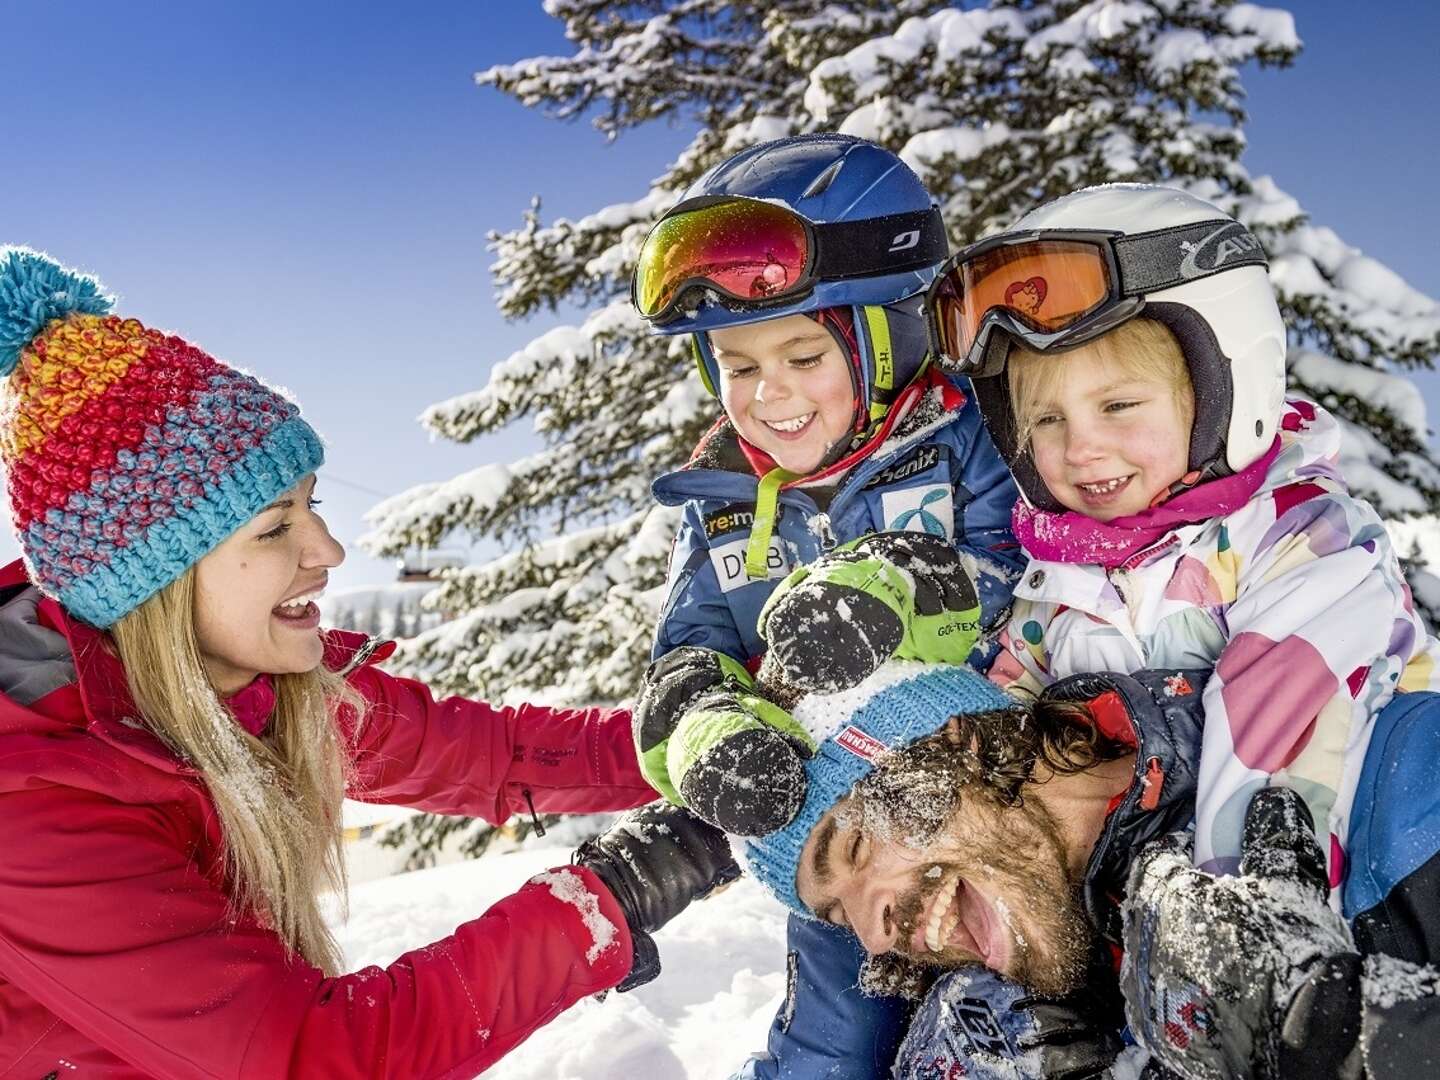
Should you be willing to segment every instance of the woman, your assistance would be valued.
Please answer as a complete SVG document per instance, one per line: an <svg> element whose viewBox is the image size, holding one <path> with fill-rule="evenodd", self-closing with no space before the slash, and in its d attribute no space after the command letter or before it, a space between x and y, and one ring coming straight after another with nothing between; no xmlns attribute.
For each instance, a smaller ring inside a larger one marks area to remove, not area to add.
<svg viewBox="0 0 1440 1080"><path fill-rule="evenodd" d="M0 572L0 1076L469 1078L579 998L659 972L649 932L734 871L723 837L667 808L652 808L580 853L579 865L546 872L451 935L388 966L347 975L318 903L321 889L344 890L339 811L343 795L501 821L516 809L575 811L635 807L654 798L635 761L627 713L617 710L497 709L461 698L435 702L423 686L376 669L392 647L343 631L319 631L316 601L343 552L317 513L314 486L323 448L292 402L185 342L112 315L98 283L25 249L0 249L0 453L23 560Z"/></svg>

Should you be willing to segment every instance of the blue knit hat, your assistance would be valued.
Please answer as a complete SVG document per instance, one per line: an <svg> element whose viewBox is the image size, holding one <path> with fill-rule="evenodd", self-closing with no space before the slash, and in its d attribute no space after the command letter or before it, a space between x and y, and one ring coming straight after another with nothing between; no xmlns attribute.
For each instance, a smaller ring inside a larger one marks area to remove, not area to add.
<svg viewBox="0 0 1440 1080"><path fill-rule="evenodd" d="M292 401L249 375L217 361L192 344L110 313L113 301L96 281L28 248L0 247L0 459L4 463L11 518L31 581L74 615L104 629L176 579L323 461L323 445Z"/></svg>
<svg viewBox="0 0 1440 1080"><path fill-rule="evenodd" d="M806 798L796 817L783 829L745 842L740 853L750 873L791 909L809 918L815 917L799 898L794 884L804 843L825 813L846 796L858 781L872 772L884 752L896 750L939 730L951 717L1014 707L1017 701L968 667L892 661L854 688L834 695L811 695L799 703L793 714L819 741L818 750L805 766L808 782Z"/></svg>

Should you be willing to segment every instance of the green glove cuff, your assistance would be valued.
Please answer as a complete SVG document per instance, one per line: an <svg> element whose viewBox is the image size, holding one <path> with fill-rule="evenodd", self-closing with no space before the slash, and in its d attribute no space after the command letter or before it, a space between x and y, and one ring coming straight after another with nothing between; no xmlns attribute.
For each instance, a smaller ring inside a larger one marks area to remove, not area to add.
<svg viewBox="0 0 1440 1080"><path fill-rule="evenodd" d="M703 756L737 733L759 726L768 726L777 730L813 753L816 746L815 740L787 711L762 698L752 695L739 694L718 698L712 706L704 703L684 716L668 742L666 761L668 776L677 788L689 769Z"/></svg>

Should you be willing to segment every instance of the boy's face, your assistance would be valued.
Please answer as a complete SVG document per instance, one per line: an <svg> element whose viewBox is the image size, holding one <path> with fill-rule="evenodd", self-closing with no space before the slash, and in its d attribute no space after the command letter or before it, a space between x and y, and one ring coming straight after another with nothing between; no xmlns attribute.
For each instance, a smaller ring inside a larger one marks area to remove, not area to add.
<svg viewBox="0 0 1440 1080"><path fill-rule="evenodd" d="M743 439L768 454L782 468L802 475L815 471L829 450L851 433L856 405L850 360L830 332L808 316L796 314L761 322L711 331L708 338L720 372L720 398L727 414Z"/></svg>
<svg viewBox="0 0 1440 1080"><path fill-rule="evenodd" d="M1040 402L1029 443L1035 464L1050 493L1066 507L1102 522L1138 513L1187 472L1191 429L1177 394L1170 385L1153 378L1118 373L1089 344L1054 358L1065 370L1052 399Z"/></svg>

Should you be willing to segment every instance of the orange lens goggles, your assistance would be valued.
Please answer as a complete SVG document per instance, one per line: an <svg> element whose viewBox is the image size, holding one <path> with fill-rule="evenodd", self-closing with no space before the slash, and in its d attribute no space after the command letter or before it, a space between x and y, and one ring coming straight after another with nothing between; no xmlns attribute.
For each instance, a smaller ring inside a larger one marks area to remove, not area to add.
<svg viewBox="0 0 1440 1080"><path fill-rule="evenodd" d="M980 358L971 356L987 325L1003 314L1008 328L1020 328L1046 337L1064 332L1117 297L1113 261L1106 246L1086 240L1043 239L1001 245L966 258L964 253L941 275L931 293L931 308L938 348L944 358L962 367Z"/></svg>
<svg viewBox="0 0 1440 1080"><path fill-rule="evenodd" d="M1095 230L1043 230L1004 235L980 242L957 254L946 264L927 295L933 344L941 359L960 373L980 377L997 375L1004 365L1004 353L989 350L992 333L997 328L1039 352L1087 341L1142 311L1147 295L1216 274L1253 266L1264 268L1268 264L1261 242L1237 220L1220 218L1134 234Z"/></svg>

